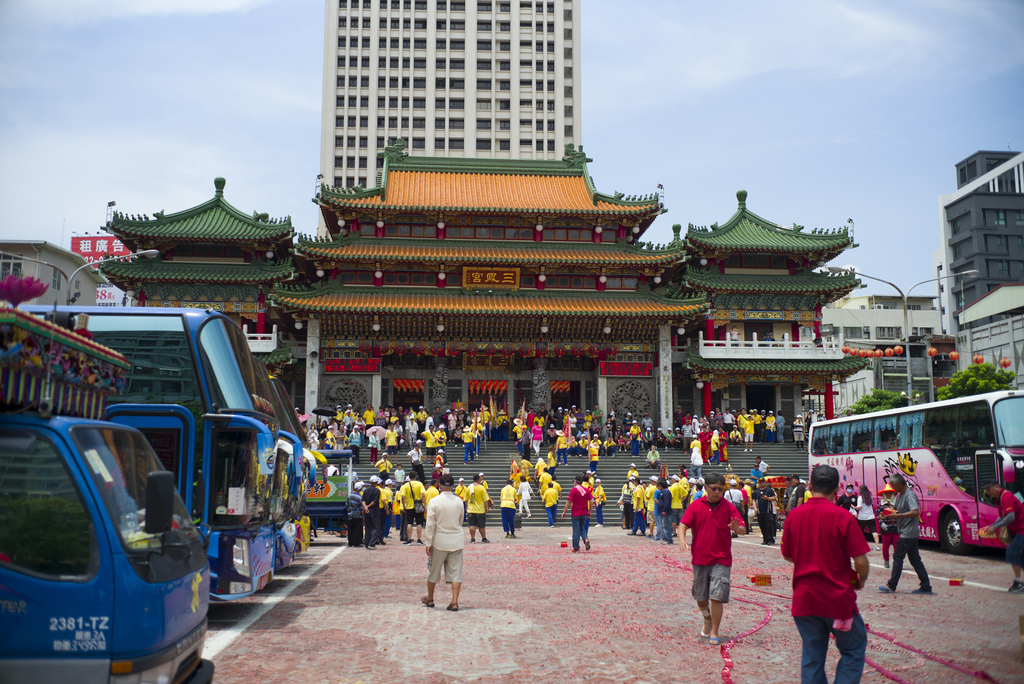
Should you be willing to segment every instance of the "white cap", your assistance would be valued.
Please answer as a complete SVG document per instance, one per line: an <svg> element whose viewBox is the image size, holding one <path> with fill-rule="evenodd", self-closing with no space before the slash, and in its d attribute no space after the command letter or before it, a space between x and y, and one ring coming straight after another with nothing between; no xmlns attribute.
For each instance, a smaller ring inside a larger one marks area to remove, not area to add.
<svg viewBox="0 0 1024 684"><path fill-rule="evenodd" d="M361 489L365 486L364 482L360 481L357 481L354 486L354 489Z"/></svg>
<svg viewBox="0 0 1024 684"><path fill-rule="evenodd" d="M464 482L465 478L461 477L460 477L458 481L460 482Z"/></svg>
<svg viewBox="0 0 1024 684"><path fill-rule="evenodd" d="M438 453L445 453L445 450L443 449L438 448L436 451Z"/></svg>
<svg viewBox="0 0 1024 684"><path fill-rule="evenodd" d="M658 477L653 475L649 477L649 480L654 481L658 481Z"/></svg>
<svg viewBox="0 0 1024 684"><path fill-rule="evenodd" d="M698 478L697 483L700 484L704 484L705 482L704 478L702 477L700 478Z"/></svg>
<svg viewBox="0 0 1024 684"><path fill-rule="evenodd" d="M807 484L806 481L807 480L800 479L799 482L801 484Z"/></svg>
<svg viewBox="0 0 1024 684"><path fill-rule="evenodd" d="M672 480L679 481L680 479L681 478L677 475L672 475L670 479Z"/></svg>
<svg viewBox="0 0 1024 684"><path fill-rule="evenodd" d="M686 481L690 484L696 484L696 479L692 478L690 478Z"/></svg>
<svg viewBox="0 0 1024 684"><path fill-rule="evenodd" d="M600 483L601 481L598 477L596 480L595 478L595 483Z"/></svg>
<svg viewBox="0 0 1024 684"><path fill-rule="evenodd" d="M482 472L481 472L478 474L480 478L485 477L485 474Z"/></svg>
<svg viewBox="0 0 1024 684"><path fill-rule="evenodd" d="M381 481L379 477L380 476L374 475L370 477L370 482L373 483L378 483Z"/></svg>
<svg viewBox="0 0 1024 684"><path fill-rule="evenodd" d="M635 467L635 463L631 463L630 466L631 467Z"/></svg>
<svg viewBox="0 0 1024 684"><path fill-rule="evenodd" d="M388 479L385 481L385 485L390 485L394 484L394 480L390 479Z"/></svg>

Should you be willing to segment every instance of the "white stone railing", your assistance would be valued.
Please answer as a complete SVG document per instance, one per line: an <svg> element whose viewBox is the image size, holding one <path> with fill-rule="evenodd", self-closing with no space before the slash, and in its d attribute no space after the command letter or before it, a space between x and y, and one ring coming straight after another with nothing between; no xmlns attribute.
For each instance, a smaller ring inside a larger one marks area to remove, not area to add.
<svg viewBox="0 0 1024 684"><path fill-rule="evenodd" d="M831 338L824 339L819 347L810 341L790 341L788 334L784 334L781 340L777 341L758 340L755 333L752 340L705 340L702 332L699 336L698 354L705 359L810 360L838 360L844 357L840 343Z"/></svg>
<svg viewBox="0 0 1024 684"><path fill-rule="evenodd" d="M271 333L248 333L248 325L243 325L242 329L248 343L250 351L254 353L268 353L274 351L278 345L278 337L277 326L274 325Z"/></svg>

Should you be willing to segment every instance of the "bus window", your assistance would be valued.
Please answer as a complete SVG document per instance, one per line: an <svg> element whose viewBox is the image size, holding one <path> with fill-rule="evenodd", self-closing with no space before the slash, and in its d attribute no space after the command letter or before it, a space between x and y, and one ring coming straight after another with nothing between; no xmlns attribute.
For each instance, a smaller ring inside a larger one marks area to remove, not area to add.
<svg viewBox="0 0 1024 684"><path fill-rule="evenodd" d="M873 422L870 418L864 420L856 421L851 424L851 451L856 452L865 452L873 450L873 444L874 440L873 433Z"/></svg>
<svg viewBox="0 0 1024 684"><path fill-rule="evenodd" d="M814 427L813 434L812 453L815 455L825 455L829 454L828 442L829 428L827 425L822 427Z"/></svg>
<svg viewBox="0 0 1024 684"><path fill-rule="evenodd" d="M889 417L875 419L874 423L875 431L875 450L889 450L894 448L897 442L897 435L896 431L897 419L894 415Z"/></svg>
<svg viewBox="0 0 1024 684"><path fill-rule="evenodd" d="M959 435L961 444L976 448L988 448L994 444L991 418L988 405L984 402L976 402L958 406L960 427Z"/></svg>
<svg viewBox="0 0 1024 684"><path fill-rule="evenodd" d="M999 446L1007 447L1024 447L1024 396L1012 396L995 402L993 409Z"/></svg>
<svg viewBox="0 0 1024 684"><path fill-rule="evenodd" d="M994 452L988 451L983 451L975 455L977 479L980 485L993 480L999 481L1002 479L997 476L996 456ZM979 499L992 505L998 505L998 502L990 499L983 493L980 493ZM969 492L977 496L976 490Z"/></svg>
<svg viewBox="0 0 1024 684"><path fill-rule="evenodd" d="M923 442L925 446L931 449L950 478L961 490L973 489L973 467L970 460L970 453L961 453L958 449L958 444L956 424L957 410L955 406L945 408L928 410L926 420Z"/></svg>
<svg viewBox="0 0 1024 684"><path fill-rule="evenodd" d="M902 449L917 448L922 446L924 416L924 412L914 412L901 415L899 418L899 427L897 448Z"/></svg>
<svg viewBox="0 0 1024 684"><path fill-rule="evenodd" d="M842 423L831 426L830 431L830 443L829 447L830 453L837 454L849 453L849 423Z"/></svg>

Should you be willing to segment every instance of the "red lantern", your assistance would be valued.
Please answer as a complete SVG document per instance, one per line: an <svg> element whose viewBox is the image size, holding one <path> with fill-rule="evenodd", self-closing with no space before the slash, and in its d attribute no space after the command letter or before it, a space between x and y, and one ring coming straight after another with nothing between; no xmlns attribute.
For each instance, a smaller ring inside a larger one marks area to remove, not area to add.
<svg viewBox="0 0 1024 684"><path fill-rule="evenodd" d="M1002 357L999 362L999 365L1004 369L1008 369L1011 365L1011 360L1006 357Z"/></svg>
<svg viewBox="0 0 1024 684"><path fill-rule="evenodd" d="M876 358L880 358L884 356L884 352L880 349L876 349L875 352L875 356Z"/></svg>
<svg viewBox="0 0 1024 684"><path fill-rule="evenodd" d="M895 355L899 356L903 355L904 349L901 345L896 345L893 349Z"/></svg>
<svg viewBox="0 0 1024 684"><path fill-rule="evenodd" d="M844 355L846 355L850 354L850 347L846 345L844 345L841 350Z"/></svg>
<svg viewBox="0 0 1024 684"><path fill-rule="evenodd" d="M884 352L885 356L890 357L894 356L894 350L891 348L886 348Z"/></svg>
<svg viewBox="0 0 1024 684"><path fill-rule="evenodd" d="M977 365L983 364L984 360L984 359L982 355L980 354L975 354L973 357L973 363Z"/></svg>
<svg viewBox="0 0 1024 684"><path fill-rule="evenodd" d="M954 361L958 360L960 356L958 352L954 350L950 352L949 356L950 360Z"/></svg>
<svg viewBox="0 0 1024 684"><path fill-rule="evenodd" d="M867 358L870 354L869 350L861 349L859 352L859 356L862 358Z"/></svg>
<svg viewBox="0 0 1024 684"><path fill-rule="evenodd" d="M933 357L934 357L938 354L938 350L937 349L933 347L928 347L927 352L928 356Z"/></svg>

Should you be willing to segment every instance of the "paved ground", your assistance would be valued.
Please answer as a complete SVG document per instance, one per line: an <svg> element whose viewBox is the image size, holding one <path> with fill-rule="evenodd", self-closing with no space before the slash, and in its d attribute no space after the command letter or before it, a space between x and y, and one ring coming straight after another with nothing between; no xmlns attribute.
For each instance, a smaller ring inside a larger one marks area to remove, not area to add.
<svg viewBox="0 0 1024 684"><path fill-rule="evenodd" d="M573 554L559 546L571 531L566 528L528 530L523 538L505 541L500 530L491 530L491 545L467 545L461 612L444 611L450 593L439 585L435 610L425 609L418 600L425 594L426 557L422 547L391 543L374 551L346 547L342 538L321 536L295 566L283 572L265 592L244 602L212 605L206 655L214 658L218 683L331 682L576 682L722 682L723 652L698 637L702 623L690 594L689 556L672 547L625 535L617 526L592 530L593 551ZM873 589L887 578L879 552L872 552L872 577L858 601L870 629L922 652L918 654L871 634L867 656L895 680L867 666L863 682L982 682L968 673L983 670L1000 682L1024 682L1018 616L1024 614L1024 595L1006 594L1011 572L996 552L956 559L929 546L922 553L937 594L929 597L906 594L917 586L916 575L904 574L897 596L880 594ZM790 574L776 547L762 547L754 535L734 543L733 601L727 606L722 630L723 644L769 619L762 629L739 639L729 652L734 682L799 682L800 641L789 614ZM773 587L753 587L746 576L770 572ZM949 577L962 577L972 584L949 587ZM932 660L941 657L960 671Z"/></svg>

